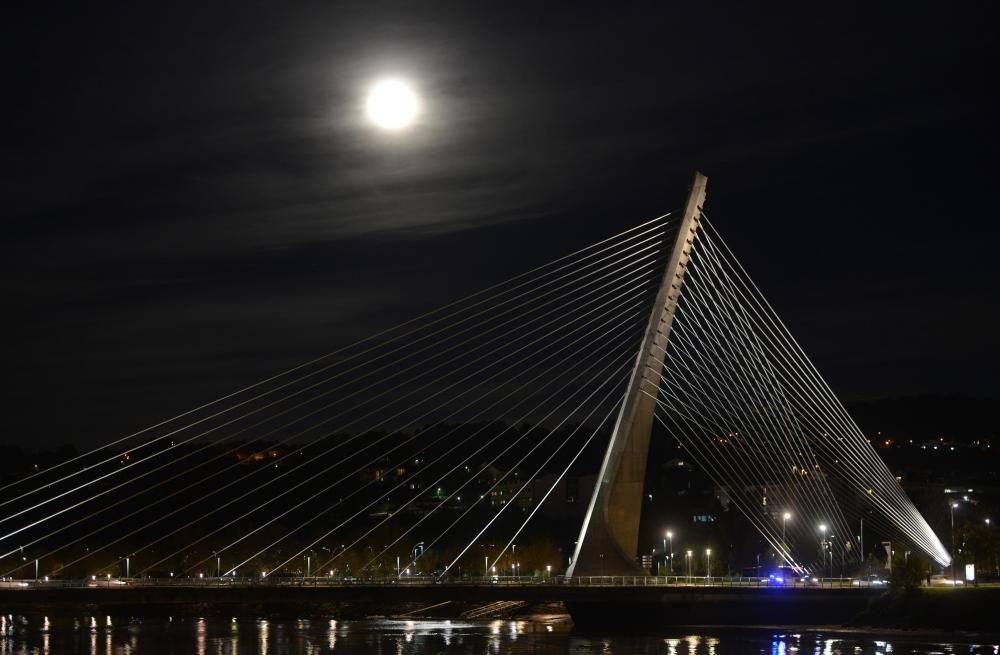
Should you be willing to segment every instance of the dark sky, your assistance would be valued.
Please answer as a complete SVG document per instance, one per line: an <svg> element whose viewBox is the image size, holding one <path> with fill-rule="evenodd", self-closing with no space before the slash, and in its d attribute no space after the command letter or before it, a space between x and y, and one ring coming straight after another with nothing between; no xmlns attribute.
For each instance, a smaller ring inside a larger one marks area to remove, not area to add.
<svg viewBox="0 0 1000 655"><path fill-rule="evenodd" d="M73 9L36 2L33 15L6 15L4 230L0 259L4 279L5 409L0 440L31 448L68 441L89 445L114 438L681 205L693 169L710 176L707 211L839 394L848 399L919 393L1000 394L996 190L994 28L981 4L897 3L892 11L844 3L751 9L752 3L566 3L236 3L79 3ZM420 122L404 134L380 134L363 121L362 96L373 78L389 73L410 78L424 101Z"/></svg>

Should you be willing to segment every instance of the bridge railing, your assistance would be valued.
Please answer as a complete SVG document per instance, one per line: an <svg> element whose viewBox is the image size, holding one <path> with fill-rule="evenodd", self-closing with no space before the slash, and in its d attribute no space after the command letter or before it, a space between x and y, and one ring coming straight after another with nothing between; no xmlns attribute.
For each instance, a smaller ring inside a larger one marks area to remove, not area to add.
<svg viewBox="0 0 1000 655"><path fill-rule="evenodd" d="M886 580L862 579L842 577L832 578L814 578L776 579L771 577L703 576L576 576L562 579L562 583L578 586L701 586L724 587L785 587L808 588L873 588L882 587L888 584Z"/></svg>
<svg viewBox="0 0 1000 655"><path fill-rule="evenodd" d="M452 576L438 577L433 575L317 577L271 575L267 577L220 577L122 578L94 577L83 579L0 580L0 589L60 588L181 587L251 587L274 586L312 587L379 586L423 586L436 585L459 586L519 586L536 585L594 587L741 587L802 588L840 588L851 589L884 587L888 583L881 579L832 578L813 578L777 579L769 577L703 576L579 576L567 577L559 575L524 576L520 575L492 576Z"/></svg>

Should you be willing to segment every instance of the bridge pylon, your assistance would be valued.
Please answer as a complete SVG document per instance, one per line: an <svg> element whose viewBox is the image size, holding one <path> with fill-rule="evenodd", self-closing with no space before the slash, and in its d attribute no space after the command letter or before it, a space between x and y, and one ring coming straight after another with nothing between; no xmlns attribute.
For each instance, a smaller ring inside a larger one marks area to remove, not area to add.
<svg viewBox="0 0 1000 655"><path fill-rule="evenodd" d="M617 418L584 519L567 576L594 575L632 575L644 573L637 562L638 536L650 438L666 349L688 262L700 222L706 195L707 178L700 173L695 173L671 253L666 265L620 412Z"/></svg>

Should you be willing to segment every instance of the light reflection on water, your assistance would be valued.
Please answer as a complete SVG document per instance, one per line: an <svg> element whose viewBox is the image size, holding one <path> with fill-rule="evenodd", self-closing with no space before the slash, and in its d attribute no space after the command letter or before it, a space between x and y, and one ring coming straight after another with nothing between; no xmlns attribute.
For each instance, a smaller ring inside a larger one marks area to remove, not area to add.
<svg viewBox="0 0 1000 655"><path fill-rule="evenodd" d="M750 653L757 655L794 655L801 652L819 655L1000 655L1000 647L995 640L946 640L942 637L887 634L862 635L816 630L784 631L760 628L734 629L663 629L657 634L590 634L574 631L564 616L538 617L533 620L464 621L460 619L428 620L423 619L350 621L322 618L278 619L271 617L165 617L147 618L0 614L0 655L120 655L170 653L195 653L199 655L268 655L352 653L375 653L403 655L427 655L439 653L497 655L504 653L568 653L574 655L638 653L670 655L722 655Z"/></svg>

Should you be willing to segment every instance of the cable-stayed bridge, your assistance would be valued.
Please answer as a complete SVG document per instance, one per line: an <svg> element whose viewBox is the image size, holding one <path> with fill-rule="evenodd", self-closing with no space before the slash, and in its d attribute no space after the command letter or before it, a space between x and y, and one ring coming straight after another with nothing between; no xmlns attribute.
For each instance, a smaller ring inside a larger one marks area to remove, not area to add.
<svg viewBox="0 0 1000 655"><path fill-rule="evenodd" d="M653 578L640 566L642 516L651 440L664 440L695 464L767 547L767 558L800 576L824 577L832 588L852 586L845 580L883 540L917 551L945 567L949 554L704 212L707 179L697 175L683 210L660 216L416 318L0 487L0 575L34 585L81 579L85 585L205 579L257 585L300 580L313 586L419 580L448 584L588 586L592 584L760 586L760 570L739 577L747 561L712 560L711 550L669 552L670 577ZM541 545L531 537L560 522L545 511L588 464L598 471L592 488L579 491L586 508L572 543Z"/></svg>

